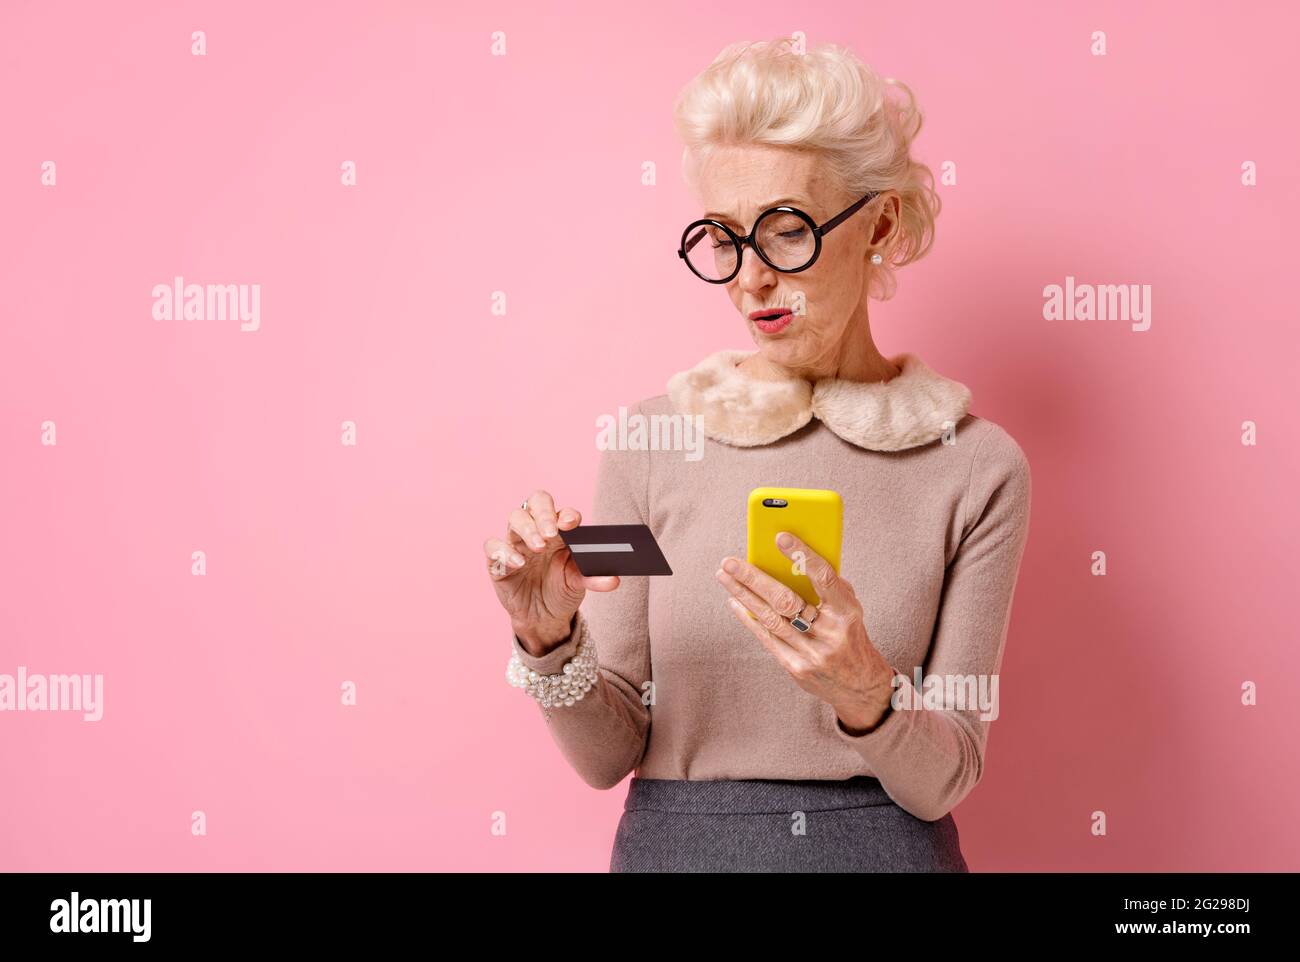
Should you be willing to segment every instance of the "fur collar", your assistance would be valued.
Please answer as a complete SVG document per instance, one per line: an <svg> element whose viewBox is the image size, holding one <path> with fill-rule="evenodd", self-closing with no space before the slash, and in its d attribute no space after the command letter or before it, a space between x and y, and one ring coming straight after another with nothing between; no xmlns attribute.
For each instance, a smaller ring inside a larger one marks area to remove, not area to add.
<svg viewBox="0 0 1300 962"><path fill-rule="evenodd" d="M890 381L864 382L827 378L813 383L803 380L761 381L741 373L735 366L754 351L721 350L668 380L667 394L677 413L702 416L705 435L732 446L748 447L769 444L805 426L814 415L842 439L869 450L897 451L925 444L942 437L946 421L956 425L968 412L972 393L965 385L937 374L910 352L889 358L902 372Z"/></svg>

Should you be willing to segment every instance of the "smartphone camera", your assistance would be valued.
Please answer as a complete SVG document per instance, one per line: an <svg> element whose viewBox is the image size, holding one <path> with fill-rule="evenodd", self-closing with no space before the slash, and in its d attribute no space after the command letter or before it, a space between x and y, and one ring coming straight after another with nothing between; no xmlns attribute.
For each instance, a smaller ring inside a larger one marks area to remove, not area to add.
<svg viewBox="0 0 1300 962"><path fill-rule="evenodd" d="M777 498L767 498L762 501L763 507L772 507L783 508L787 506L789 502L785 499Z"/></svg>

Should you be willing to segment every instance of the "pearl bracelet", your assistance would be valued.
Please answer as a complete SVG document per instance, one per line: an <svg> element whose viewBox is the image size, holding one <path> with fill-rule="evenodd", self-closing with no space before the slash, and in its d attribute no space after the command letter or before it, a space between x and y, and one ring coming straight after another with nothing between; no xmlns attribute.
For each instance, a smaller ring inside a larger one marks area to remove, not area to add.
<svg viewBox="0 0 1300 962"><path fill-rule="evenodd" d="M599 675L595 645L589 634L586 618L579 616L580 640L576 654L565 663L561 672L544 676L523 664L517 650L512 652L506 673L507 680L514 687L523 688L546 709L563 705L571 707L585 695L597 682Z"/></svg>

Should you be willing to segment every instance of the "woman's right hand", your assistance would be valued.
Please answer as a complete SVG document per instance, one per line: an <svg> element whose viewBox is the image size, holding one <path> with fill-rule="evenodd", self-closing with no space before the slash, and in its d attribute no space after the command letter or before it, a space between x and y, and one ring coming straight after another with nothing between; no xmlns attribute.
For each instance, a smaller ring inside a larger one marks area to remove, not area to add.
<svg viewBox="0 0 1300 962"><path fill-rule="evenodd" d="M539 658L560 644L570 635L572 617L579 607L587 590L612 591L620 585L618 576L584 577L558 532L578 527L582 518L575 508L563 508L557 512L551 494L539 489L527 498L527 510L520 506L509 514L505 539L489 538L483 544L488 570L500 602L510 617L514 631L526 651Z"/></svg>

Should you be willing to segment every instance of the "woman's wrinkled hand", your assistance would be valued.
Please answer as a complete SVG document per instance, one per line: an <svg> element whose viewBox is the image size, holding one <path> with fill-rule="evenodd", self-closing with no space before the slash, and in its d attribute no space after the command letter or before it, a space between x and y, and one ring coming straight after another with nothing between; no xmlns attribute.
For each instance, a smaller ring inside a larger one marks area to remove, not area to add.
<svg viewBox="0 0 1300 962"><path fill-rule="evenodd" d="M558 531L575 529L582 521L579 512L572 508L556 509L553 497L545 490L537 490L526 499L527 508L519 507L510 512L504 538L488 538L483 545L488 570L501 605L509 615L514 632L529 653L540 657L563 642L570 634L572 617L579 607L587 590L612 591L620 584L618 576L583 577Z"/></svg>
<svg viewBox="0 0 1300 962"><path fill-rule="evenodd" d="M837 573L832 565L791 533L781 532L775 540L780 551L794 561L799 559L821 602L810 630L802 633L791 624L792 618L811 607L797 592L749 563L733 556L725 557L715 577L729 593L728 606L736 620L759 639L801 688L831 705L849 734L862 734L874 728L886 716L893 692L894 671L872 642L863 622L863 609L851 584Z"/></svg>

